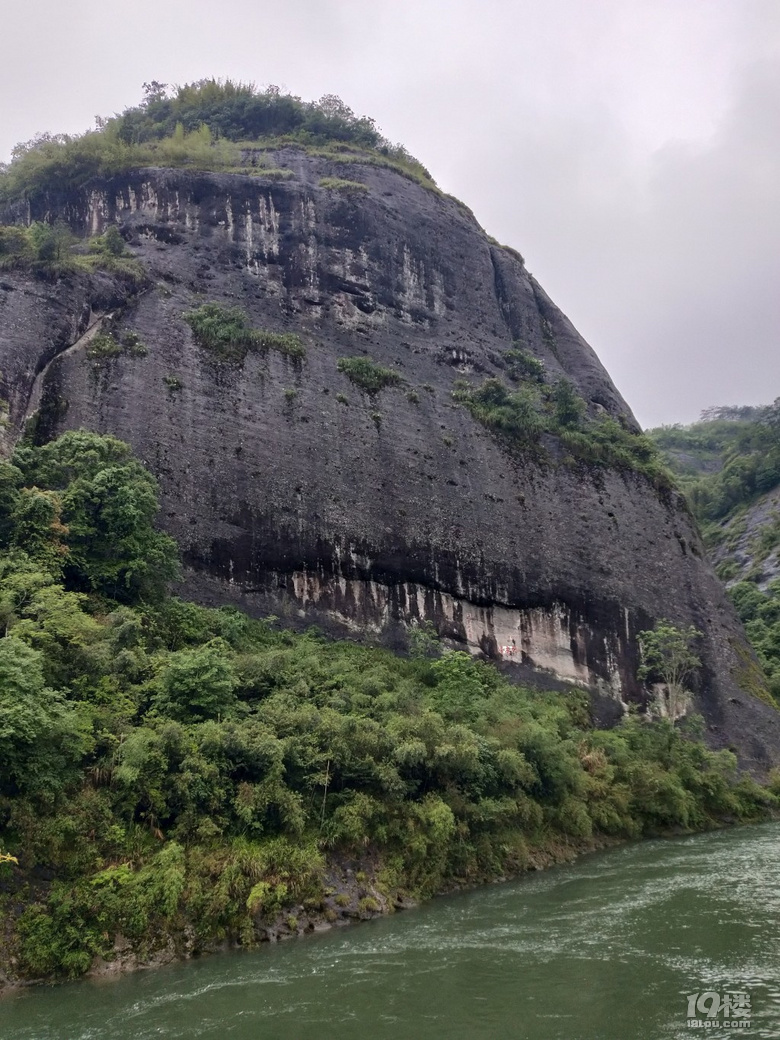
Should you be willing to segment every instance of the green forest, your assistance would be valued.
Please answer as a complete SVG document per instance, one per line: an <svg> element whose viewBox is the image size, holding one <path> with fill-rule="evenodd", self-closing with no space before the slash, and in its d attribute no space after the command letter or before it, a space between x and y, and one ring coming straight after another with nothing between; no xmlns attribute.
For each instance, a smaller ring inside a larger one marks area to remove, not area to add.
<svg viewBox="0 0 780 1040"><path fill-rule="evenodd" d="M648 432L684 490L693 513L700 526L707 549L717 557L717 573L728 584L730 595L765 671L771 693L780 704L780 579L769 565L780 547L780 510L769 498L780 485L780 400L771 405L762 407L729 407L709 409L699 422L686 426L666 426Z"/></svg>
<svg viewBox="0 0 780 1040"><path fill-rule="evenodd" d="M249 945L261 938L263 924L282 918L292 930L299 910L331 921L341 911L364 917L401 897L422 898L450 887L507 875L593 840L707 828L724 821L760 818L778 804L774 790L737 776L731 752L709 753L698 740L695 718L687 731L631 714L611 732L592 728L585 692L551 693L511 685L493 666L447 650L424 628L412 631L408 655L350 641L329 641L313 628L300 635L283 629L277 618L253 619L233 609L206 609L167 594L180 566L176 545L156 528L157 484L126 446L115 439L79 431L37 448L24 442L0 469L0 906L6 972L27 978L72 977L86 972L95 957L113 958L118 936L143 958L170 942L191 952L227 939ZM328 886L328 866L350 858L371 875L359 904Z"/></svg>

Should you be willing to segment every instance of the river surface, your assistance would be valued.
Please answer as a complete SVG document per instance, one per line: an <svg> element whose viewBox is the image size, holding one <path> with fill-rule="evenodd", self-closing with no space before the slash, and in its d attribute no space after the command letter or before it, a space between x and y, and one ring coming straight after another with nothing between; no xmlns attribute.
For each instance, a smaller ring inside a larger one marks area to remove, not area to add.
<svg viewBox="0 0 780 1040"><path fill-rule="evenodd" d="M0 1001L1 1040L389 1040L663 1040L695 1036L780 1038L780 822L664 841L650 841L589 855L572 864L475 891L439 898L416 910L246 952L230 952L109 981L86 981L24 991ZM704 1013L721 1025L709 1028L688 1025L689 995L705 993ZM724 1028L736 1003L750 1001L750 1028ZM725 1007L722 1003L727 993L743 993Z"/></svg>

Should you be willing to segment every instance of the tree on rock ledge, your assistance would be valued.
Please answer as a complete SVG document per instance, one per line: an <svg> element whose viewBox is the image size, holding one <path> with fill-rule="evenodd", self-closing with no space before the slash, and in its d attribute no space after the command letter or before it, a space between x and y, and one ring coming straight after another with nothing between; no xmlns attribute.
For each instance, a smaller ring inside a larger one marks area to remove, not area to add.
<svg viewBox="0 0 780 1040"><path fill-rule="evenodd" d="M642 662L638 670L638 676L642 681L651 680L663 683L666 688L665 712L672 721L686 713L690 694L685 685L692 675L701 665L701 661L692 648L695 641L702 633L691 625L683 631L665 619L660 619L653 629L638 633Z"/></svg>

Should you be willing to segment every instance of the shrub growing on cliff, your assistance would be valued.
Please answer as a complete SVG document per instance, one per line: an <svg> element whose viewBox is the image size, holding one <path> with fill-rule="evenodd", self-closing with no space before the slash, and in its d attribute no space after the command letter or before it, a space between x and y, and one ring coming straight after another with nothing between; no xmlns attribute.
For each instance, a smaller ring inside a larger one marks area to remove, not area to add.
<svg viewBox="0 0 780 1040"><path fill-rule="evenodd" d="M27 227L0 226L0 269L10 269L17 268L57 275L73 268L75 261L73 253L76 242L75 237L63 223L51 224L36 222Z"/></svg>
<svg viewBox="0 0 780 1040"><path fill-rule="evenodd" d="M365 183L334 177L325 177L320 179L319 186L325 189L337 191L346 194L365 193L369 191L368 187Z"/></svg>
<svg viewBox="0 0 780 1040"><path fill-rule="evenodd" d="M535 389L526 387L511 391L499 378L486 379L479 387L471 387L465 382L458 383L452 397L466 406L475 419L495 432L508 444L526 449L536 445L545 425L541 407L541 397Z"/></svg>
<svg viewBox="0 0 780 1040"><path fill-rule="evenodd" d="M58 277L73 271L106 270L121 276L137 287L145 281L145 273L141 264L130 254L116 228L112 226L103 236L96 236L89 241L87 250L65 224L35 222L28 227L0 225L0 270L18 269L31 271L44 277Z"/></svg>
<svg viewBox="0 0 780 1040"><path fill-rule="evenodd" d="M665 619L656 622L654 629L638 633L638 638L641 654L641 664L638 670L638 677L642 680L660 681L666 688L665 713L673 720L685 712L689 696L686 684L701 665L701 659L692 651L695 640L703 634L692 626L682 631Z"/></svg>
<svg viewBox="0 0 780 1040"><path fill-rule="evenodd" d="M477 420L490 430L508 451L534 454L541 459L547 457L540 440L543 434L555 435L567 450L570 461L643 473L659 488L669 488L673 482L654 445L648 438L627 428L620 420L606 414L590 416L586 404L569 381L562 378L551 385L538 382L539 371L535 371L514 390L499 378L487 378L478 387L462 380L455 384L453 398L465 406Z"/></svg>
<svg viewBox="0 0 780 1040"><path fill-rule="evenodd" d="M339 358L337 365L337 370L347 376L352 383L371 396L378 394L383 388L399 385L402 381L400 374L393 370L379 365L365 356Z"/></svg>
<svg viewBox="0 0 780 1040"><path fill-rule="evenodd" d="M306 354L304 345L295 333L277 333L253 328L245 312L239 307L226 307L213 303L208 303L182 316L192 330L195 342L221 361L242 363L250 351L263 353L271 349L297 362L302 361Z"/></svg>
<svg viewBox="0 0 780 1040"><path fill-rule="evenodd" d="M518 345L514 345L510 350L504 351L503 357L507 365L507 372L510 378L519 381L530 380L534 382L544 382L545 368L543 361Z"/></svg>
<svg viewBox="0 0 780 1040"><path fill-rule="evenodd" d="M87 346L85 353L90 360L97 362L117 357L122 353L122 346L110 333L104 332L100 332L92 338Z"/></svg>

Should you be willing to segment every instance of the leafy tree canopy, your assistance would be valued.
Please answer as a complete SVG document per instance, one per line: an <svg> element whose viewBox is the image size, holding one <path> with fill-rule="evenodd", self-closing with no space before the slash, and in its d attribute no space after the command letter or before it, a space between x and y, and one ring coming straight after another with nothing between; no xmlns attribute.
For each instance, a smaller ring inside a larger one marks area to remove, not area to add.
<svg viewBox="0 0 780 1040"><path fill-rule="evenodd" d="M176 577L178 553L174 541L153 528L158 507L156 481L133 456L129 447L117 439L75 430L42 447L20 446L5 477L5 485L12 487L18 471L27 488L17 491L11 521L15 529L11 541L37 559L60 560L66 580L76 589L99 592L127 602L160 595L166 583Z"/></svg>

